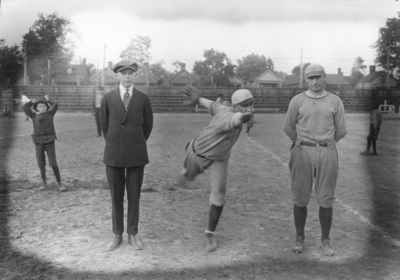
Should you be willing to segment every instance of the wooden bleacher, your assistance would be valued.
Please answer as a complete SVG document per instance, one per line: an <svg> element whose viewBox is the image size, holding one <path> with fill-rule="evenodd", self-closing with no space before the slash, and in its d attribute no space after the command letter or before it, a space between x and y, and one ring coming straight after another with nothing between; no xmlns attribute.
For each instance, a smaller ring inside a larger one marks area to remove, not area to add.
<svg viewBox="0 0 400 280"><path fill-rule="evenodd" d="M31 99L35 99L46 95L58 101L59 105L59 110L63 112L91 112L95 91L95 87L89 86L76 87L72 86L27 86L23 87L11 87L14 96L14 100L17 100L20 92L26 95ZM394 105L398 114L400 103L400 89L381 89L379 90L343 90L335 93L342 99L346 112L365 112L369 111L369 105L373 102L378 102L383 105L386 99L387 104ZM294 90L281 88L283 89L251 89L253 95L255 99L254 105L256 114L269 113L282 113L286 112L290 101L295 95L304 91L298 89ZM147 92L151 99L153 111L157 112L196 113L195 106L190 107L183 105L184 98L180 94L180 88L164 87L150 87L146 89L138 87L142 92ZM223 94L223 100L229 100L236 88L199 88L203 97L215 101L219 94ZM208 113L207 109L199 107L197 113ZM114 88L112 87L105 87L106 93ZM0 91L6 90L6 87L0 87Z"/></svg>

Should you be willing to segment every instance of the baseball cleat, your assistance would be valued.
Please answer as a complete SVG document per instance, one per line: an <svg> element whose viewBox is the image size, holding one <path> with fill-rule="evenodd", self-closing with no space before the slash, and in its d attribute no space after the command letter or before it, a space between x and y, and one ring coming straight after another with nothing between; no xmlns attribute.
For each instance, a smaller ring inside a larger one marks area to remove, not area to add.
<svg viewBox="0 0 400 280"><path fill-rule="evenodd" d="M364 151L359 153L362 155L370 155L369 151Z"/></svg>
<svg viewBox="0 0 400 280"><path fill-rule="evenodd" d="M207 243L206 250L208 252L212 252L216 250L217 248L217 244L213 233L207 233L205 234Z"/></svg>
<svg viewBox="0 0 400 280"><path fill-rule="evenodd" d="M296 237L296 240L294 245L292 249L294 253L298 254L303 252L304 250L304 238L302 237Z"/></svg>
<svg viewBox="0 0 400 280"><path fill-rule="evenodd" d="M330 244L330 240L328 239L326 239L322 241L322 245L324 253L324 255L331 256L335 255L335 251L334 250L331 246Z"/></svg>

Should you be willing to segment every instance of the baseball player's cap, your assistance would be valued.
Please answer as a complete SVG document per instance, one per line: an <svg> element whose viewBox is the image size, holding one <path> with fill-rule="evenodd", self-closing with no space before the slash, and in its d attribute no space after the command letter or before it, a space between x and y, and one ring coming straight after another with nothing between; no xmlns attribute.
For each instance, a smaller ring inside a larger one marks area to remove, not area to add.
<svg viewBox="0 0 400 280"><path fill-rule="evenodd" d="M136 72L138 68L138 64L135 62L127 60L124 60L119 62L113 66L113 71L116 73L125 69L130 69Z"/></svg>
<svg viewBox="0 0 400 280"><path fill-rule="evenodd" d="M243 106L249 103L253 102L254 99L253 96L249 90L245 89L239 89L232 94L232 99L231 97L232 103L232 105L239 105Z"/></svg>
<svg viewBox="0 0 400 280"><path fill-rule="evenodd" d="M50 106L49 107L48 101L44 98L40 98L36 99L33 105L35 111L36 109L37 111L37 106L39 103L43 103L47 106L47 110L48 110Z"/></svg>
<svg viewBox="0 0 400 280"><path fill-rule="evenodd" d="M313 63L308 66L305 71L305 77L307 78L313 76L319 76L326 75L325 72L325 70L323 66L319 64Z"/></svg>

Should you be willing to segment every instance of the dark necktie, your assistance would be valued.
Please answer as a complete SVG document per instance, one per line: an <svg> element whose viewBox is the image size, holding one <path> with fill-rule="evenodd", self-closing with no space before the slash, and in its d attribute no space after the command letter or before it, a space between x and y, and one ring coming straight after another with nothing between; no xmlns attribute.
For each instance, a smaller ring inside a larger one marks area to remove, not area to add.
<svg viewBox="0 0 400 280"><path fill-rule="evenodd" d="M131 97L129 93L128 87L127 89L126 87L126 91L123 98L123 103L125 107L126 111L127 110Z"/></svg>

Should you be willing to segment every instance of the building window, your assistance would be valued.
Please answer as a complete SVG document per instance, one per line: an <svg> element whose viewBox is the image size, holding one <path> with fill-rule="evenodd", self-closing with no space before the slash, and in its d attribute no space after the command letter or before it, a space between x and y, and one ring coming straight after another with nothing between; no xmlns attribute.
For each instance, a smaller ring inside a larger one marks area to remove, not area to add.
<svg viewBox="0 0 400 280"><path fill-rule="evenodd" d="M72 68L68 68L67 71L68 74L72 74Z"/></svg>

